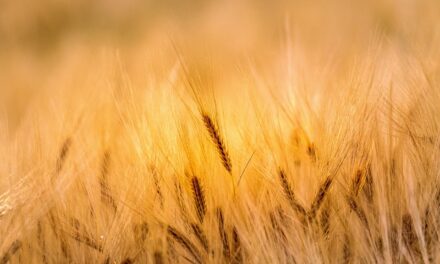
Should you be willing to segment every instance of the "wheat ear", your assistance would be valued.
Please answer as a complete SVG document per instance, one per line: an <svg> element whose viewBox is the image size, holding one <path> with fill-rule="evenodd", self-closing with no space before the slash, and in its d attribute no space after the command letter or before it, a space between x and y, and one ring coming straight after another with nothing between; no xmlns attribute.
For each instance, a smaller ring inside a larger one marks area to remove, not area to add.
<svg viewBox="0 0 440 264"><path fill-rule="evenodd" d="M221 136L217 127L210 116L206 113L202 113L202 118L205 126L210 135L211 139L216 147L224 167L231 175L232 172L232 167L231 160L228 153L224 142Z"/></svg>
<svg viewBox="0 0 440 264"><path fill-rule="evenodd" d="M192 242L186 237L181 233L174 228L170 226L168 226L167 231L170 236L187 250L193 257L196 261L198 263L202 263L202 258L200 253Z"/></svg>
<svg viewBox="0 0 440 264"><path fill-rule="evenodd" d="M226 259L230 259L230 248L228 239L227 234L225 230L224 217L221 208L217 208L217 215L219 228L219 232L222 243L223 249L223 255L224 255Z"/></svg>
<svg viewBox="0 0 440 264"><path fill-rule="evenodd" d="M306 214L306 211L302 205L298 202L291 187L289 183L286 175L284 171L285 170L279 169L278 173L281 183L284 193L290 204L293 209L298 213L303 216L307 215Z"/></svg>
<svg viewBox="0 0 440 264"><path fill-rule="evenodd" d="M209 247L208 240L204 232L200 226L200 225L195 223L191 225L192 230L194 234L206 252L209 253Z"/></svg>
<svg viewBox="0 0 440 264"><path fill-rule="evenodd" d="M313 219L316 215L326 196L330 188L333 181L333 180L329 175L325 181L320 187L316 196L311 206L311 208L309 214L309 219Z"/></svg>
<svg viewBox="0 0 440 264"><path fill-rule="evenodd" d="M192 189L194 201L198 218L199 218L200 223L203 223L204 217L206 213L206 203L203 189L201 185L200 184L199 180L195 175L191 180L192 185Z"/></svg>
<svg viewBox="0 0 440 264"><path fill-rule="evenodd" d="M22 246L22 242L18 240L15 240L8 249L3 255L0 259L0 264L5 264L9 263L9 262L11 258Z"/></svg>

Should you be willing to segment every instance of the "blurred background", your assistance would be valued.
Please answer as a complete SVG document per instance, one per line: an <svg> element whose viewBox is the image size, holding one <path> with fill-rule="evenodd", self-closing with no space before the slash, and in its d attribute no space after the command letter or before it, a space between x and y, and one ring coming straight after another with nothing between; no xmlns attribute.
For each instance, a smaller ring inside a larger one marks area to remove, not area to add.
<svg viewBox="0 0 440 264"><path fill-rule="evenodd" d="M279 1L250 0L190 1L168 0L157 1L147 0L41 0L37 1L29 0L16 1L0 0L0 113L8 119L11 127L19 125L20 120L36 97L55 93L61 89L77 89L84 86L83 82L94 78L109 79L99 69L104 67L115 68L115 57L129 75L135 86L154 76L164 74L176 63L178 51L192 58L209 55L211 61L219 67L223 81L230 82L240 73L240 68L249 63L264 70L277 71L282 64L292 63L303 69L310 69L325 62L349 70L352 60L361 58L374 43L392 43L404 52L423 52L422 56L432 56L438 43L439 31L440 4L434 0L380 0L358 1L347 0ZM101 89L99 85L89 85L89 89ZM200 59L201 69L205 62Z"/></svg>

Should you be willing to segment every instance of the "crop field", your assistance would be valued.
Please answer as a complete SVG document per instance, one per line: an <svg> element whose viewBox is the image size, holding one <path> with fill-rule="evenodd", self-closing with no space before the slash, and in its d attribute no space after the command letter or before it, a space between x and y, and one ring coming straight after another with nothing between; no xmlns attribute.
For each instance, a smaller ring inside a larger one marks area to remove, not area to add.
<svg viewBox="0 0 440 264"><path fill-rule="evenodd" d="M0 1L0 263L155 263L440 263L440 2L432 0L304 1L224 0L220 1L136 0L41 0L37 1Z"/></svg>

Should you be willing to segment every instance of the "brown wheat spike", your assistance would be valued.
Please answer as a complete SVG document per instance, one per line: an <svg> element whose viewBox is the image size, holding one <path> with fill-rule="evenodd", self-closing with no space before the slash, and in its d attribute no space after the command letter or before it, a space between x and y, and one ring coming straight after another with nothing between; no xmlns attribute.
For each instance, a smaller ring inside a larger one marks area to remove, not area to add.
<svg viewBox="0 0 440 264"><path fill-rule="evenodd" d="M283 248L284 254L287 258L291 260L291 261L287 263L297 263L294 256L290 253L289 247L287 244L287 237L285 232L284 231L282 226L286 225L286 220L283 212L281 208L277 207L276 212L271 212L269 213L269 217L271 224L272 227L275 232L272 232L277 242Z"/></svg>
<svg viewBox="0 0 440 264"><path fill-rule="evenodd" d="M284 193L288 200L292 208L297 212L303 216L307 215L306 214L306 211L302 205L297 201L293 191L290 186L287 178L285 172L281 169L280 168L278 173L283 189Z"/></svg>
<svg viewBox="0 0 440 264"><path fill-rule="evenodd" d="M421 253L420 249L418 245L418 241L416 232L414 228L414 224L411 215L407 214L405 214L402 218L402 238L408 249L414 252L415 254L420 255Z"/></svg>
<svg viewBox="0 0 440 264"><path fill-rule="evenodd" d="M312 162L316 162L316 148L314 143L310 143L309 145L308 143L307 149L307 153L312 161Z"/></svg>
<svg viewBox="0 0 440 264"><path fill-rule="evenodd" d="M72 238L78 242L98 251L102 253L103 249L101 245L100 245L96 242L90 237L86 234L81 232L80 229L80 224L78 220L73 218L72 223L74 230L73 235L72 233L68 233L70 236Z"/></svg>
<svg viewBox="0 0 440 264"><path fill-rule="evenodd" d="M436 231L434 222L431 216L431 210L429 205L425 210L425 212L423 220L423 232L426 244L426 246L427 252L431 262L433 261L433 250L435 242L438 241L438 236Z"/></svg>
<svg viewBox="0 0 440 264"><path fill-rule="evenodd" d="M146 222L142 222L142 223L134 225L133 228L133 230L136 242L138 245L142 245L145 241L147 237L149 230L148 225Z"/></svg>
<svg viewBox="0 0 440 264"><path fill-rule="evenodd" d="M87 236L83 234L79 234L75 235L72 235L71 237L78 242L84 244L89 247L93 249L97 250L97 251L102 253L103 251L102 246L98 245L94 240Z"/></svg>
<svg viewBox="0 0 440 264"><path fill-rule="evenodd" d="M208 253L209 251L208 239L207 238L201 227L197 224L195 223L190 225L194 234L206 252Z"/></svg>
<svg viewBox="0 0 440 264"><path fill-rule="evenodd" d="M200 184L199 179L195 176L191 179L194 202L196 207L196 210L200 223L203 223L204 218L206 211L206 203L203 189Z"/></svg>
<svg viewBox="0 0 440 264"><path fill-rule="evenodd" d="M57 239L59 236L59 229L57 223L57 217L54 212L54 208L52 208L48 213L50 225L54 234L54 235Z"/></svg>
<svg viewBox="0 0 440 264"><path fill-rule="evenodd" d="M53 208L48 212L50 225L51 226L54 236L59 240L60 244L61 251L63 255L67 262L71 262L71 254L69 249L67 245L66 238L64 233L60 232L61 230L57 224L59 220L58 216L54 214L54 208Z"/></svg>
<svg viewBox="0 0 440 264"><path fill-rule="evenodd" d="M47 263L46 248L46 240L45 240L43 227L41 221L38 221L37 226L37 239L41 249L42 255L42 263Z"/></svg>
<svg viewBox="0 0 440 264"><path fill-rule="evenodd" d="M328 206L325 206L321 212L319 221L320 223L322 233L325 238L328 238L328 236L330 232L330 211Z"/></svg>
<svg viewBox="0 0 440 264"><path fill-rule="evenodd" d="M67 262L71 262L72 258L70 251L65 238L64 235L63 235L60 240L60 246L62 254Z"/></svg>
<svg viewBox="0 0 440 264"><path fill-rule="evenodd" d="M217 208L217 215L219 228L219 232L222 243L223 249L223 255L224 255L226 259L230 259L230 248L228 239L227 234L225 230L224 217L221 208Z"/></svg>
<svg viewBox="0 0 440 264"><path fill-rule="evenodd" d="M188 224L189 220L187 219L189 219L185 203L184 195L181 184L180 183L178 180L175 180L175 187L177 199L179 210L183 220L184 220L185 224Z"/></svg>
<svg viewBox="0 0 440 264"><path fill-rule="evenodd" d="M130 264L134 263L132 259L128 258L124 259L122 262L121 260L121 264Z"/></svg>
<svg viewBox="0 0 440 264"><path fill-rule="evenodd" d="M380 257L383 258L384 248L383 239L381 237L377 237L379 238L376 238L375 243L375 250L376 248L378 252Z"/></svg>
<svg viewBox="0 0 440 264"><path fill-rule="evenodd" d="M160 185L156 169L153 167L151 168L153 179L153 180L155 187L157 196L159 200L160 206L163 210L164 204L164 200Z"/></svg>
<svg viewBox="0 0 440 264"><path fill-rule="evenodd" d="M437 208L438 209L440 210L440 188L439 188L436 193L435 196L434 201Z"/></svg>
<svg viewBox="0 0 440 264"><path fill-rule="evenodd" d="M357 170L355 174L355 176L352 183L352 187L351 189L354 196L357 197L359 193L362 189L363 185L365 181L365 172L364 174L362 170Z"/></svg>
<svg viewBox="0 0 440 264"><path fill-rule="evenodd" d="M193 243L186 237L181 233L172 227L168 225L167 231L169 235L189 252L197 263L202 263L202 258L200 253Z"/></svg>
<svg viewBox="0 0 440 264"><path fill-rule="evenodd" d="M273 212L270 212L269 215L270 220L272 228L279 233L280 236L277 236L277 241L279 237L285 241L286 241L287 237L285 234L285 233L281 227L280 226L279 222L277 218Z"/></svg>
<svg viewBox="0 0 440 264"><path fill-rule="evenodd" d="M157 264L163 264L164 262L162 253L158 251L155 251L153 257L154 262L152 263Z"/></svg>
<svg viewBox="0 0 440 264"><path fill-rule="evenodd" d="M232 263L243 263L242 248L240 239L239 235L235 226L232 229Z"/></svg>
<svg viewBox="0 0 440 264"><path fill-rule="evenodd" d="M343 251L342 254L342 263L347 264L351 263L352 256L351 245L350 240L347 234L344 237Z"/></svg>
<svg viewBox="0 0 440 264"><path fill-rule="evenodd" d="M284 224L285 224L287 220L286 217L286 215L284 211L281 206L277 205L279 206L276 206L276 210L275 208L276 213L280 219L283 225Z"/></svg>
<svg viewBox="0 0 440 264"><path fill-rule="evenodd" d="M397 228L393 225L389 230L389 238L390 242L391 252L393 263L399 263L399 240Z"/></svg>
<svg viewBox="0 0 440 264"><path fill-rule="evenodd" d="M371 167L372 166L368 165L365 174L365 185L363 189L363 192L369 203L371 203L373 202L374 194L374 186L372 174Z"/></svg>
<svg viewBox="0 0 440 264"><path fill-rule="evenodd" d="M214 123L210 116L207 114L202 112L202 118L206 128L208 131L210 135L211 139L216 147L221 159L223 165L226 170L230 173L232 173L232 166L230 158L223 140L219 132L217 127Z"/></svg>
<svg viewBox="0 0 440 264"><path fill-rule="evenodd" d="M369 225L367 217L363 209L360 207L359 206L355 199L351 196L347 196L347 201L349 206L351 210L353 210L358 217L359 218L366 229L367 231L371 230L369 228Z"/></svg>
<svg viewBox="0 0 440 264"><path fill-rule="evenodd" d="M117 206L115 200L112 195L110 187L108 185L108 178L107 180L110 163L110 153L106 151L103 156L101 167L100 187L101 197L101 201L105 204L109 205L116 213L117 210Z"/></svg>
<svg viewBox="0 0 440 264"><path fill-rule="evenodd" d="M69 151L72 143L72 141L70 137L68 137L63 143L57 160L56 165L56 174L57 174L61 171L63 167Z"/></svg>
<svg viewBox="0 0 440 264"><path fill-rule="evenodd" d="M0 264L4 264L9 263L9 262L11 258L22 246L22 242L18 240L15 240L8 249L3 255L0 259Z"/></svg>
<svg viewBox="0 0 440 264"><path fill-rule="evenodd" d="M321 205L331 186L332 182L333 181L331 177L327 177L327 178L324 183L320 186L319 190L311 206L311 208L309 214L309 218L310 220L314 218Z"/></svg>
<svg viewBox="0 0 440 264"><path fill-rule="evenodd" d="M167 240L166 247L166 254L168 262L169 263L178 263L178 257L175 246L174 245L174 240L168 236L167 235L166 242Z"/></svg>

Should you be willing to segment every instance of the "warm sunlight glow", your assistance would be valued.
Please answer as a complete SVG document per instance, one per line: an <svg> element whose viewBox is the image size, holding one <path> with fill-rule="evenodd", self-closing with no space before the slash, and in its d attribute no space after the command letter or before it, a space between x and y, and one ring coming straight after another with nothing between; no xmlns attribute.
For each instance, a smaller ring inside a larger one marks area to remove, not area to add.
<svg viewBox="0 0 440 264"><path fill-rule="evenodd" d="M440 263L440 183L440 2L433 0L382 0L360 1L344 0L278 1L248 0L196 1L112 0L59 0L19 1L0 1L0 264L13 263L330 263Z"/></svg>

